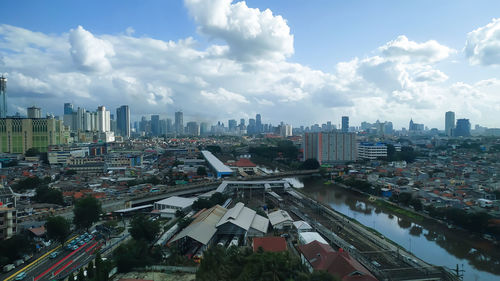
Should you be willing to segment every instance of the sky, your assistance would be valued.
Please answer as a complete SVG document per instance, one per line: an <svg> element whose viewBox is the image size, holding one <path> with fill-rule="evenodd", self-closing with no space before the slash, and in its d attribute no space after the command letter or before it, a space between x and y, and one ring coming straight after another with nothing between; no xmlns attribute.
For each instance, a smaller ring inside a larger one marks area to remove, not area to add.
<svg viewBox="0 0 500 281"><path fill-rule="evenodd" d="M282 121L294 126L327 123L339 124L342 116L349 115L351 126L359 126L360 122L392 121L396 128L407 127L410 118L429 127L443 129L445 111L454 111L457 118L467 118L474 124L499 128L500 93L500 1L336 1L324 0L310 1L288 0L258 1L204 0L134 1L128 0L92 1L34 1L19 0L2 3L2 16L0 20L0 70L8 79L9 113L25 113L28 106L41 106L44 112L62 116L65 101L92 111L104 104L113 114L120 105L129 104L133 120L152 114L173 118L175 110L183 110L185 121L227 122L228 119L253 118L260 112L263 122L276 124Z"/></svg>

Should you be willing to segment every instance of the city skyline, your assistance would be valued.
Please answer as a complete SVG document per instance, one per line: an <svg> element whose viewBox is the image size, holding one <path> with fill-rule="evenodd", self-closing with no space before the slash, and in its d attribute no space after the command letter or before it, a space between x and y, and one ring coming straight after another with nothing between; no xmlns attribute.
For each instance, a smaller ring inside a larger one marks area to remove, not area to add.
<svg viewBox="0 0 500 281"><path fill-rule="evenodd" d="M152 2L138 9L132 2L123 2L123 8L114 15L112 3L88 2L83 8L81 4L59 2L62 13L53 11L50 5L19 1L4 4L7 13L0 24L1 72L8 77L9 111L24 113L33 100L47 112L58 113L61 107L54 102L63 99L86 108L101 104L113 109L128 103L131 107L131 121L152 114L171 114L183 107L185 120L202 120L212 122L242 117L248 119L260 113L274 124L285 121L293 125L321 123L331 120L338 126L342 116L349 116L351 125L362 121L391 120L396 128L405 127L410 118L431 128L444 129L443 112L454 111L458 118L470 119L471 123L489 127L500 127L490 116L494 116L499 99L495 94L500 88L497 72L500 63L498 53L500 21L494 12L500 4L492 1L440 3L402 3L390 2L379 5L368 3L363 8L350 4L331 3L305 7L299 2L287 6L280 1L270 3L263 1L187 1ZM130 19L130 23L118 19L116 24L104 25L92 17L109 16ZM315 20L315 14L332 13L340 18ZM147 14L157 10L164 11L163 17L152 17ZM429 16L423 24L419 15L439 13L440 17ZM382 21L372 13L373 9L381 13ZM355 14L350 22L346 14ZM124 17L134 12L138 17ZM347 21L350 33L345 34ZM201 3L206 9L198 9Z"/></svg>

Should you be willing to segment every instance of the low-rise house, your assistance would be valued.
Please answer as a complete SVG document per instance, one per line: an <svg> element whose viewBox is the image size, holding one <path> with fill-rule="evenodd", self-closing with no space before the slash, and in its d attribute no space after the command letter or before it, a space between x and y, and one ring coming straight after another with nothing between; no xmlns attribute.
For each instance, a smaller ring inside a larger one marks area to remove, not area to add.
<svg viewBox="0 0 500 281"><path fill-rule="evenodd" d="M262 248L263 251L268 252L280 252L285 251L287 250L287 246L286 239L282 237L276 237L273 236L269 237L257 237L253 238L252 243L252 247L254 252L258 251L259 248Z"/></svg>
<svg viewBox="0 0 500 281"><path fill-rule="evenodd" d="M316 241L303 245L298 246L302 262L307 266L310 272L314 270L323 270L339 278L343 281L375 281L377 280L369 271L342 249L336 251L327 244Z"/></svg>

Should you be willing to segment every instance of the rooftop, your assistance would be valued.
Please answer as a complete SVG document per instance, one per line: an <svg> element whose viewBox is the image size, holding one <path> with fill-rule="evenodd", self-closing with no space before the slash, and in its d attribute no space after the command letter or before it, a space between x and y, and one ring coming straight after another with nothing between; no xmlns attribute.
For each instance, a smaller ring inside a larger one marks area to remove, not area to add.
<svg viewBox="0 0 500 281"><path fill-rule="evenodd" d="M287 244L285 238L281 237L257 237L253 238L253 251L256 252L260 246L264 251L269 252L277 252L286 251L287 249Z"/></svg>
<svg viewBox="0 0 500 281"><path fill-rule="evenodd" d="M216 157L209 151L205 150L203 150L202 153L204 157L215 170L219 173L231 173L233 172L229 167L224 164Z"/></svg>
<svg viewBox="0 0 500 281"><path fill-rule="evenodd" d="M172 206L181 208L185 208L189 207L193 204L196 199L197 198L187 198L175 196L171 196L171 197L155 202L155 204L158 204Z"/></svg>

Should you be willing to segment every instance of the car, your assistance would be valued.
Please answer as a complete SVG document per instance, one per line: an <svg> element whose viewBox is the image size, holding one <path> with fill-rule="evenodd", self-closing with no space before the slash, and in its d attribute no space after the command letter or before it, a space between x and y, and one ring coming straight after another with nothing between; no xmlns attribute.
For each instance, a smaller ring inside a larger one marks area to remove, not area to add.
<svg viewBox="0 0 500 281"><path fill-rule="evenodd" d="M22 280L26 277L26 273L24 272L22 272L18 274L15 278L15 280Z"/></svg>
<svg viewBox="0 0 500 281"><path fill-rule="evenodd" d="M78 243L79 246L82 246L86 243L84 242L86 241L82 240L79 242Z"/></svg>
<svg viewBox="0 0 500 281"><path fill-rule="evenodd" d="M77 245L73 245L72 248L72 250L77 250L78 248L78 246Z"/></svg>
<svg viewBox="0 0 500 281"><path fill-rule="evenodd" d="M69 250L73 250L72 249L74 245L75 244L69 244L65 247Z"/></svg>
<svg viewBox="0 0 500 281"><path fill-rule="evenodd" d="M374 266L379 267L381 266L377 261L373 261L371 262Z"/></svg>
<svg viewBox="0 0 500 281"><path fill-rule="evenodd" d="M51 259L55 258L60 254L58 253L60 252L56 251L52 253L51 252L50 257Z"/></svg>

